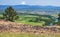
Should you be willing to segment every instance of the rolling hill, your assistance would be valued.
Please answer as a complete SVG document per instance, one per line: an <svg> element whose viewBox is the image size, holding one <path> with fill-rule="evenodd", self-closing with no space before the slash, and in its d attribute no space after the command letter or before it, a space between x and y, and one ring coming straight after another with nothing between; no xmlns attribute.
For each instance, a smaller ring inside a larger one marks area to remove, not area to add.
<svg viewBox="0 0 60 37"><path fill-rule="evenodd" d="M60 11L60 7L54 6L45 6L33 5L9 5L12 6L18 13L23 12L25 12L36 13L36 14L41 12L42 13L51 13L49 14L55 13L59 13ZM7 7L9 6L7 5L0 5L0 13L4 11L6 8Z"/></svg>

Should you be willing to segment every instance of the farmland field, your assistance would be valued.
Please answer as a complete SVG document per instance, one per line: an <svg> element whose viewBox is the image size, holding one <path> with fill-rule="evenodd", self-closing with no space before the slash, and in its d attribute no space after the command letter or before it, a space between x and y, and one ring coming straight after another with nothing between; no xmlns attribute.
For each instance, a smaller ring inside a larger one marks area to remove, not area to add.
<svg viewBox="0 0 60 37"><path fill-rule="evenodd" d="M35 20L33 19L38 18L38 16L26 15L22 15L18 17L20 18L14 21L20 23L23 23L29 25L38 25L42 26L42 25L46 23L44 21L36 22L29 22L29 20Z"/></svg>
<svg viewBox="0 0 60 37"><path fill-rule="evenodd" d="M46 22L48 22L48 24L51 22L51 19L54 23L54 16L53 18L49 16L41 15L19 15L19 19L15 20L15 22L17 22L29 25L34 25L32 26L36 25L41 26L45 25ZM37 22L35 22L36 19ZM50 22L49 21L50 19ZM31 22L30 23L30 21L31 21Z"/></svg>

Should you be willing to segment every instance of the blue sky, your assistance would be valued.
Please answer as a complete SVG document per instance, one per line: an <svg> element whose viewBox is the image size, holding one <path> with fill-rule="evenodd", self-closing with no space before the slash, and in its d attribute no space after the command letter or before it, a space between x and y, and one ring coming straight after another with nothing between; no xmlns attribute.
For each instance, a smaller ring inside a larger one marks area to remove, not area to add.
<svg viewBox="0 0 60 37"><path fill-rule="evenodd" d="M29 5L43 5L44 6L48 5L51 6L49 5L56 6L60 6L60 0L0 0L0 5L22 5L20 4Z"/></svg>

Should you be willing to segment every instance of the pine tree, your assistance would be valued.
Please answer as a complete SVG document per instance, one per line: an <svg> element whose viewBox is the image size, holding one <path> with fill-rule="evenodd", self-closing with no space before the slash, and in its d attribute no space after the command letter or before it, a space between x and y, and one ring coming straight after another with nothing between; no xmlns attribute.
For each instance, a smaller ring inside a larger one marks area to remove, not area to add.
<svg viewBox="0 0 60 37"><path fill-rule="evenodd" d="M11 6L7 8L6 8L4 13L3 14L3 18L6 20L11 21L15 21L13 20L18 19L18 17L16 12Z"/></svg>

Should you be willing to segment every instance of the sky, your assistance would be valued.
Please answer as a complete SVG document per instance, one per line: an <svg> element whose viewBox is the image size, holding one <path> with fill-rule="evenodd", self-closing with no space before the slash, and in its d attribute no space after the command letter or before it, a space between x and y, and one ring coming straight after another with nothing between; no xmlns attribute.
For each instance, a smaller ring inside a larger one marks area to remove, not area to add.
<svg viewBox="0 0 60 37"><path fill-rule="evenodd" d="M54 6L60 6L60 0L0 0L0 5L40 5L47 6L45 5Z"/></svg>

